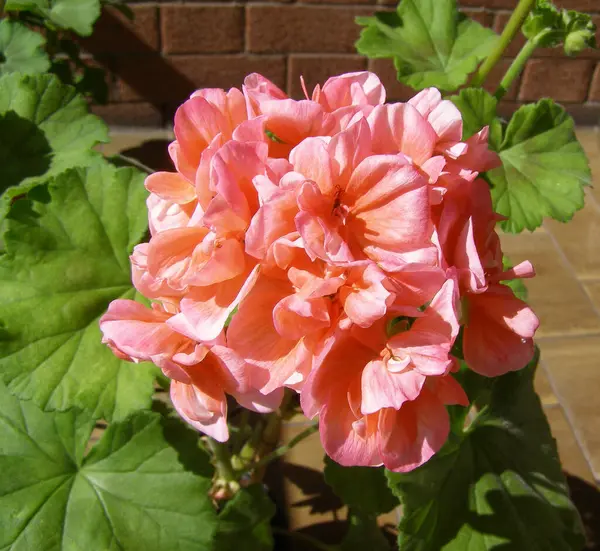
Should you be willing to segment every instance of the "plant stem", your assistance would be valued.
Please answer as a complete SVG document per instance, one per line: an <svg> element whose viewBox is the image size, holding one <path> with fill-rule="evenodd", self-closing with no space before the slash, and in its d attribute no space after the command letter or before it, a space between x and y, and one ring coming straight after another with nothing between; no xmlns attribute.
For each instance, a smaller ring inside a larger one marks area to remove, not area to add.
<svg viewBox="0 0 600 551"><path fill-rule="evenodd" d="M214 456L215 464L219 477L224 480L229 482L231 481L235 482L237 479L236 473L231 462L231 456L227 447L226 444L221 443L210 437L208 437L208 444Z"/></svg>
<svg viewBox="0 0 600 551"><path fill-rule="evenodd" d="M297 435L287 444L279 447L256 462L245 467L243 472L247 472L251 470L256 470L265 466L269 463L283 456L300 442L314 433L318 430L318 425L314 424L309 427Z"/></svg>
<svg viewBox="0 0 600 551"><path fill-rule="evenodd" d="M153 174L155 171L151 168L137 160L131 157L119 153L113 156L124 162L149 174Z"/></svg>
<svg viewBox="0 0 600 551"><path fill-rule="evenodd" d="M521 73L527 61L536 49L536 44L533 40L528 40L510 66L495 93L495 97L499 100L506 94L513 82Z"/></svg>
<svg viewBox="0 0 600 551"><path fill-rule="evenodd" d="M299 532L294 532L283 529L276 527L272 527L273 533L274 533L297 539L308 543L312 545L315 549L322 551L338 551L339 547L338 546L330 545L324 543L306 534Z"/></svg>
<svg viewBox="0 0 600 551"><path fill-rule="evenodd" d="M480 67L477 73L472 79L471 86L475 87L482 86L489 73L501 58L505 50L510 44L523 24L535 4L536 0L521 0L512 14L505 28L495 49Z"/></svg>

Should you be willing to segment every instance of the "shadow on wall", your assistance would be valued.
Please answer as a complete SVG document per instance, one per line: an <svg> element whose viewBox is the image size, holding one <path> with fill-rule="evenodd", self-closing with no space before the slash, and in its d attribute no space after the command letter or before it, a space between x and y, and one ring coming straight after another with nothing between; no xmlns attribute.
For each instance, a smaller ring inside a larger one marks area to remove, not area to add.
<svg viewBox="0 0 600 551"><path fill-rule="evenodd" d="M172 120L175 109L181 103L198 87L191 79L180 71L154 47L140 38L115 11L106 9L97 25L94 35L81 41L83 48L116 77L111 84L110 99L125 103L106 106L100 106L95 109L100 116L104 116L108 108L114 108L115 121L108 117L108 122L118 124L119 108L125 113L125 107L131 107L131 102L146 102L152 105L162 120Z"/></svg>

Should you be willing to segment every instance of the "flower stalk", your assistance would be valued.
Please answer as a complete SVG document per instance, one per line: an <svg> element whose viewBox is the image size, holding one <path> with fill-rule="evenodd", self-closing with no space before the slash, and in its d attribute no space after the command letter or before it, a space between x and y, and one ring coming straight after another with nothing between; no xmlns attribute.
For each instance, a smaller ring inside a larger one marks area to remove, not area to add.
<svg viewBox="0 0 600 551"><path fill-rule="evenodd" d="M520 51L518 55L510 66L508 70L495 93L495 97L499 100L501 100L507 92L514 81L516 80L523 70L526 63L536 49L536 42L529 39Z"/></svg>
<svg viewBox="0 0 600 551"><path fill-rule="evenodd" d="M521 0L512 14L502 34L496 47L480 67L477 73L472 79L471 86L476 87L482 86L491 71L499 61L505 51L521 28L525 20L535 5L536 0Z"/></svg>
<svg viewBox="0 0 600 551"><path fill-rule="evenodd" d="M237 482L237 476L232 464L231 456L226 444L219 442L212 438L208 437L207 441L213 455L215 467L216 466L218 478L228 483Z"/></svg>

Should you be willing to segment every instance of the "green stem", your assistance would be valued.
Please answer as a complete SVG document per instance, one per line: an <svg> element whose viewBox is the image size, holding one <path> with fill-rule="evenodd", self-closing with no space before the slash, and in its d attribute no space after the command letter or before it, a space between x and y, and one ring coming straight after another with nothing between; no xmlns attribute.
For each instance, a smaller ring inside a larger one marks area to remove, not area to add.
<svg viewBox="0 0 600 551"><path fill-rule="evenodd" d="M149 174L153 174L155 171L151 168L137 160L131 157L119 153L113 156L129 165L139 169Z"/></svg>
<svg viewBox="0 0 600 551"><path fill-rule="evenodd" d="M518 32L535 4L536 0L521 0L512 14L503 32L495 49L480 67L477 73L471 82L471 86L475 87L482 86L493 67L498 63L507 47L508 47Z"/></svg>
<svg viewBox="0 0 600 551"><path fill-rule="evenodd" d="M299 532L294 532L283 529L276 527L272 527L273 533L274 533L286 536L290 538L295 538L310 544L316 549L323 551L339 551L339 546L329 545L324 543L306 534Z"/></svg>
<svg viewBox="0 0 600 551"><path fill-rule="evenodd" d="M514 81L521 73L527 61L536 49L536 44L533 40L528 40L510 66L495 93L495 97L499 100L505 95Z"/></svg>
<svg viewBox="0 0 600 551"><path fill-rule="evenodd" d="M243 472L246 472L259 469L265 466L269 463L283 456L300 442L314 433L318 430L318 425L314 424L309 427L297 435L287 444L279 447L256 462L245 467Z"/></svg>
<svg viewBox="0 0 600 551"><path fill-rule="evenodd" d="M252 434L239 453L239 457L242 463L246 465L252 462L256 454L257 448L261 440L262 436L263 424L261 418L257 419L253 429ZM243 472L247 471L244 467Z"/></svg>
<svg viewBox="0 0 600 551"><path fill-rule="evenodd" d="M237 481L236 473L231 462L231 456L227 447L226 444L221 443L210 437L208 437L208 445L213 453L215 464L219 477L226 481Z"/></svg>

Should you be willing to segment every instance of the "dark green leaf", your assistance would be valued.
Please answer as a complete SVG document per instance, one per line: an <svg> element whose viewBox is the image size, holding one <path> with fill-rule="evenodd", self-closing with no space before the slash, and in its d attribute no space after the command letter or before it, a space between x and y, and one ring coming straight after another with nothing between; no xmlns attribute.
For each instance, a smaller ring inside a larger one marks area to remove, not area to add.
<svg viewBox="0 0 600 551"><path fill-rule="evenodd" d="M210 478L202 478L185 471L177 459L177 453L164 439L160 415L148 412L140 412L123 422L110 425L97 445L84 458L84 453L93 425L88 418L72 410L64 413L42 412L31 402L21 402L0 383L0 468L3 474L0 480L0 516L2 523L0 534L0 548L15 551L41 550L48 551L118 551L197 551L209 548L216 525L216 516L207 493L211 484Z"/></svg>
<svg viewBox="0 0 600 551"><path fill-rule="evenodd" d="M0 374L12 392L25 399L31 399L44 408L60 410L75 406L87 409L94 418L121 419L133 410L149 407L153 390L154 368L120 361L102 342L97 320L106 310L109 302L117 298L134 298L128 256L147 228L143 174L134 169L116 169L104 161L93 167L69 171L51 181L48 187L36 187L31 194L36 200L21 199L15 203L6 222L5 244L7 253L0 258L0 315L7 333L0 342Z"/></svg>
<svg viewBox="0 0 600 551"><path fill-rule="evenodd" d="M359 52L371 58L393 57L400 81L418 90L432 86L451 91L455 90L465 83L469 74L473 72L477 66L493 49L498 38L494 32L459 14L456 7L456 0L402 0L398 6L396 14L378 14L373 17L359 17L356 22L365 27L356 45Z"/></svg>
<svg viewBox="0 0 600 551"><path fill-rule="evenodd" d="M43 48L45 41L42 35L29 29L21 23L6 18L0 21L0 75L13 72L19 72L25 74L43 73L49 69L50 61Z"/></svg>
<svg viewBox="0 0 600 551"><path fill-rule="evenodd" d="M478 132L485 126L490 126L490 146L494 149L498 146L502 136L502 129L500 120L496 117L497 105L497 100L485 90L478 88L468 88L460 91L460 93L449 98L461 112L463 120L463 139L466 140Z"/></svg>
<svg viewBox="0 0 600 551"><path fill-rule="evenodd" d="M49 72L54 74L65 84L73 85L74 83L73 72L72 65L70 61L66 59L60 59L52 62L52 64Z"/></svg>
<svg viewBox="0 0 600 551"><path fill-rule="evenodd" d="M451 443L425 465L408 474L387 473L391 487L400 497L404 507L400 528L399 543L401 551L484 551L488 550L543 551L570 551L583 549L584 538L578 513L570 501L555 444L538 397L533 388L534 365L523 370L506 375L496 380L486 405L470 427L459 445Z"/></svg>
<svg viewBox="0 0 600 551"><path fill-rule="evenodd" d="M81 36L88 36L92 33L93 25L100 15L100 0L7 0L5 6L5 11L19 11L24 10L29 11L49 21L55 26L61 29L69 29L74 31Z"/></svg>
<svg viewBox="0 0 600 551"><path fill-rule="evenodd" d="M348 517L349 528L340 546L341 551L363 551L367 549L370 551L390 551L391 547L389 542L378 525L376 516L349 510Z"/></svg>
<svg viewBox="0 0 600 551"><path fill-rule="evenodd" d="M99 118L89 113L87 103L72 87L62 84L55 75L22 76L16 73L0 78L0 193L11 186L22 185L25 190L72 167L88 165L100 156L90 149L98 143L108 141L108 128ZM17 189L12 195L23 193Z"/></svg>
<svg viewBox="0 0 600 551"><path fill-rule="evenodd" d="M270 551L273 547L273 539L270 526L270 520L275 513L275 506L266 494L265 490L262 485L257 484L241 489L225 506L218 517L218 526L214 546L214 551Z"/></svg>
<svg viewBox="0 0 600 551"><path fill-rule="evenodd" d="M398 501L388 488L383 468L357 467L343 467L326 456L324 474L326 481L346 505L360 512L378 514L387 513L399 505Z"/></svg>
<svg viewBox="0 0 600 551"><path fill-rule="evenodd" d="M505 231L519 232L526 228L532 231L541 225L544 217L550 217L563 222L570 220L575 212L584 205L584 186L591 184L591 174L585 154L575 135L573 119L563 109L548 98L537 103L523 106L511 118L499 148L502 166L487 173L486 177L491 184L495 210L509 219L500 224Z"/></svg>
<svg viewBox="0 0 600 551"><path fill-rule="evenodd" d="M78 92L83 95L91 98L96 104L106 104L108 101L109 90L106 80L106 73L101 67L95 67L85 66L81 75L77 80L75 86Z"/></svg>

